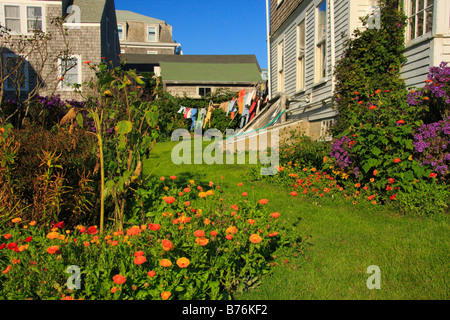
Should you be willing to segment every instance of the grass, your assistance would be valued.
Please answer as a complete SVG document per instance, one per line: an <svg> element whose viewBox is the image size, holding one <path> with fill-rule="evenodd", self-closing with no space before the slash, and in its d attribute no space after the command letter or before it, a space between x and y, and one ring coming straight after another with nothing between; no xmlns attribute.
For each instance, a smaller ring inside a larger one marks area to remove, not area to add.
<svg viewBox="0 0 450 320"><path fill-rule="evenodd" d="M160 176L177 175L177 181L187 181L193 179L198 183L205 185L210 181L219 182L226 193L226 197L240 197L242 192L249 192L248 200L269 199L269 210L276 211L288 218L309 236L308 246L303 255L293 256L288 252L274 259L277 263L272 274L263 278L262 283L257 289L238 294L235 298L245 300L264 300L351 299L393 299L397 300L416 299L448 299L450 290L447 275L449 271L450 251L448 238L450 229L448 217L438 219L399 216L387 208L367 206L356 206L348 202L335 202L320 206L299 197L294 198L289 195L290 190L261 181L251 181L247 180L249 165L190 164L174 165L171 160L171 152L176 143L158 143L144 166L144 174L148 174L154 169L153 175ZM371 274L365 273L370 265L379 266L381 275L381 289L368 289L366 283ZM239 182L245 183L242 187L237 186Z"/></svg>

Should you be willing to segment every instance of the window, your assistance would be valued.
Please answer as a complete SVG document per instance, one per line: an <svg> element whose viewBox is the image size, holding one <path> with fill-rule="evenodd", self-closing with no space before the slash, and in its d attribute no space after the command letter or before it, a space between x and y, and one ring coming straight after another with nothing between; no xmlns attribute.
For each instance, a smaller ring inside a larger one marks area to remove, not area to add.
<svg viewBox="0 0 450 320"><path fill-rule="evenodd" d="M321 128L320 137L324 139L326 141L331 141L332 136L331 135L330 130L334 122L334 119L330 119L328 120L322 120L321 123Z"/></svg>
<svg viewBox="0 0 450 320"><path fill-rule="evenodd" d="M118 34L119 40L123 40L124 39L123 36L123 25L119 24L121 25L117 25L118 30Z"/></svg>
<svg viewBox="0 0 450 320"><path fill-rule="evenodd" d="M211 94L211 88L207 87L199 87L198 89L198 93L201 97L205 97Z"/></svg>
<svg viewBox="0 0 450 320"><path fill-rule="evenodd" d="M407 36L407 40L412 40L423 35L432 31L433 17L433 0L408 0L408 19Z"/></svg>
<svg viewBox="0 0 450 320"><path fill-rule="evenodd" d="M316 57L316 82L327 76L326 75L326 48L327 26L326 21L327 17L326 6L326 0L323 0L320 4L316 9Z"/></svg>
<svg viewBox="0 0 450 320"><path fill-rule="evenodd" d="M284 44L282 40L278 45L277 52L277 60L278 80L278 92L283 92L284 90L284 74L283 76L284 68Z"/></svg>
<svg viewBox="0 0 450 320"><path fill-rule="evenodd" d="M73 56L66 59L60 59L60 78L63 78L60 82L60 89L65 90L71 90L74 84L80 83L80 62L79 64L80 57L76 56Z"/></svg>
<svg viewBox="0 0 450 320"><path fill-rule="evenodd" d="M148 39L147 37L148 42L157 42L156 27L148 27Z"/></svg>
<svg viewBox="0 0 450 320"><path fill-rule="evenodd" d="M32 33L36 31L44 31L45 27L43 10L44 12L43 6L12 5L4 5L2 9L3 9L3 15L4 19L0 22L3 25L13 33Z"/></svg>
<svg viewBox="0 0 450 320"><path fill-rule="evenodd" d="M17 33L21 33L20 7L18 6L12 6L6 5L4 6L5 16L5 24L6 28L11 30L12 32Z"/></svg>
<svg viewBox="0 0 450 320"><path fill-rule="evenodd" d="M42 30L42 8L40 7L27 7L27 31L28 33L32 33L37 30Z"/></svg>
<svg viewBox="0 0 450 320"><path fill-rule="evenodd" d="M305 28L305 21L302 21L297 27L297 84L296 86L298 91L305 87L305 41L306 37Z"/></svg>
<svg viewBox="0 0 450 320"><path fill-rule="evenodd" d="M5 54L3 59L5 74L9 74L9 77L6 79L4 89L10 91L12 91L19 88L26 91L28 90L28 63L24 57L19 56L15 54Z"/></svg>

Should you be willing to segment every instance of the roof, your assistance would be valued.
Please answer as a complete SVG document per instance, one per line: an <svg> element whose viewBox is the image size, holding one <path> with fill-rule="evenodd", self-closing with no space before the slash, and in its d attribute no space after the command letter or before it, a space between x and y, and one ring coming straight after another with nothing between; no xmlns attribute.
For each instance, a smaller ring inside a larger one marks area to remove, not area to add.
<svg viewBox="0 0 450 320"><path fill-rule="evenodd" d="M246 83L261 82L262 80L261 75L256 64L252 63L200 63L178 62L160 62L161 72L161 76L164 82L191 83Z"/></svg>
<svg viewBox="0 0 450 320"><path fill-rule="evenodd" d="M163 24L166 22L165 21L140 14L127 10L116 10L116 14L117 20L118 22L133 21L141 21L152 24Z"/></svg>
<svg viewBox="0 0 450 320"><path fill-rule="evenodd" d="M184 55L162 54L122 54L122 60L126 60L128 64L149 64L158 65L163 62L192 63L200 63L223 64L254 64L260 73L261 70L255 54L245 55Z"/></svg>
<svg viewBox="0 0 450 320"><path fill-rule="evenodd" d="M80 11L80 19L82 23L97 23L101 22L106 3L109 0L63 0L63 8L72 5L80 7L79 13Z"/></svg>

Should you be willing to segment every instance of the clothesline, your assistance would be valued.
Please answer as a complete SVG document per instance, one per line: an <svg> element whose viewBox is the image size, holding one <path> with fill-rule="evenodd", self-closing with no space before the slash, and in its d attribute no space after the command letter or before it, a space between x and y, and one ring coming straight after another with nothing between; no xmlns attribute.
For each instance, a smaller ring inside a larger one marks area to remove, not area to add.
<svg viewBox="0 0 450 320"><path fill-rule="evenodd" d="M208 123L211 128L212 112L215 106L226 112L226 116L231 118L230 125L239 113L241 121L239 127L240 129L255 117L265 105L267 102L267 96L265 93L268 88L264 88L264 84L260 85L258 84L248 91L245 89L240 90L231 100L215 105L211 99L208 108L200 108L199 112L196 108L189 108L181 105L178 113L183 114L184 119L192 119L190 130L201 128L205 128Z"/></svg>

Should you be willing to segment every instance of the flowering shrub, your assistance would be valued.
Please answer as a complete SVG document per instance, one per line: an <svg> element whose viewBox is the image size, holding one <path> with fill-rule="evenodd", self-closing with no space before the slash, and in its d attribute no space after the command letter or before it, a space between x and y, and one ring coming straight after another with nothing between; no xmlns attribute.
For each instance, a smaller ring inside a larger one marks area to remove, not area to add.
<svg viewBox="0 0 450 320"><path fill-rule="evenodd" d="M449 174L450 153L449 149L450 127L450 116L448 119L427 125L425 124L418 128L414 137L414 145L417 156L418 155L417 159L421 165L431 166L434 171L440 175L445 176Z"/></svg>
<svg viewBox="0 0 450 320"><path fill-rule="evenodd" d="M296 250L301 250L303 242L297 229L290 224L282 212L270 213L265 206L271 200L266 198L252 204L245 197L227 204L213 183L204 189L191 180L186 188L178 188L172 183L165 196L160 198L158 207L148 209L145 223L133 225L122 231L107 231L102 236L96 226L77 226L74 230L66 229L63 222L54 223L51 229L40 228L34 221L25 221L19 218L10 221L10 227L3 226L0 230L0 298L5 299L222 299L230 299L234 290L244 290L256 284L261 276L270 272L270 259L283 247L296 244ZM69 266L78 266L81 273L80 289L69 288L71 274L66 272ZM160 188L165 187L165 181L161 180Z"/></svg>

